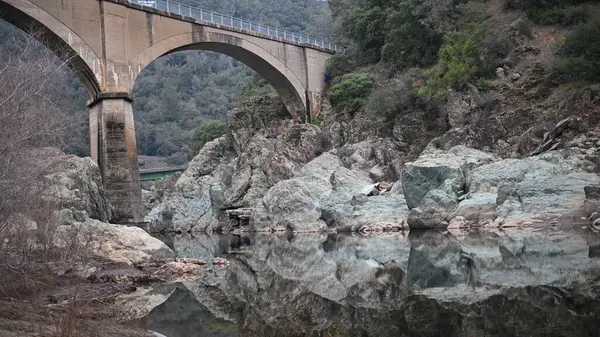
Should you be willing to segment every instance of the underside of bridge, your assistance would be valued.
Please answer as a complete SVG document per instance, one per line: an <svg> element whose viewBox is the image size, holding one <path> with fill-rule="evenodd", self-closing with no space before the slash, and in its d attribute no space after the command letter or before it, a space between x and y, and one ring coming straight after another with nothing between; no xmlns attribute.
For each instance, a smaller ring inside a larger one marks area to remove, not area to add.
<svg viewBox="0 0 600 337"><path fill-rule="evenodd" d="M331 56L331 51L266 35L211 23L201 22L187 17L133 4L125 0L0 0L0 17L27 32L31 32L73 68L88 92L90 113L90 154L100 167L108 198L115 208L115 222L140 222L143 216L131 93L138 74L156 58L176 51L194 49L214 51L228 55L246 64L267 80L278 92L290 114L299 121L306 121L319 102L326 62Z"/></svg>

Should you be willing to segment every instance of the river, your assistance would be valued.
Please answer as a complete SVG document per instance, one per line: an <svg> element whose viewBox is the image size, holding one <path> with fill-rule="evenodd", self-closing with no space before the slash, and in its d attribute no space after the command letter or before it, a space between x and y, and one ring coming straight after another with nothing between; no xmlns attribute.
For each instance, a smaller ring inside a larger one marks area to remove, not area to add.
<svg viewBox="0 0 600 337"><path fill-rule="evenodd" d="M152 289L153 303L135 323L168 337L267 336L354 336L358 337L405 336L600 336L600 235L586 229L559 230L544 228L532 228L506 231L446 233L432 231L404 233L370 237L358 235L318 235L178 236L163 239L181 256L210 260L214 257L223 257L231 261L227 267L209 267L199 279Z"/></svg>

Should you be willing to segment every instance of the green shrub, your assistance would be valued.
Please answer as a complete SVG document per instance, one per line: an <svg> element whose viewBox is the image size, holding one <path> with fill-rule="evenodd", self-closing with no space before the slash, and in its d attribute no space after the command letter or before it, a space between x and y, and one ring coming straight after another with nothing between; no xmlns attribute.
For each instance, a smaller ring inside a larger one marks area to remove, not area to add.
<svg viewBox="0 0 600 337"><path fill-rule="evenodd" d="M581 81L596 83L600 82L600 45L597 41L597 37L600 36L600 20L596 20L588 23L579 25L566 37L566 41L560 52L561 54L561 59L558 64L557 69L560 75L561 82L565 83Z"/></svg>
<svg viewBox="0 0 600 337"><path fill-rule="evenodd" d="M386 37L385 43L381 51L381 59L392 64L397 68L404 68L416 66L429 66L435 62L437 51L443 42L442 38L442 34L438 33L422 24L412 13L413 7L407 2L402 2L398 4L396 9L389 14L387 23L387 27L389 31Z"/></svg>
<svg viewBox="0 0 600 337"><path fill-rule="evenodd" d="M327 62L326 73L332 77L339 76L351 72L354 67L354 63L351 58L347 55L347 51L343 53L339 53L330 58Z"/></svg>
<svg viewBox="0 0 600 337"><path fill-rule="evenodd" d="M492 88L493 85L491 81L481 78L477 80L476 87L481 91L487 91Z"/></svg>
<svg viewBox="0 0 600 337"><path fill-rule="evenodd" d="M528 14L532 21L538 24L545 25L550 25L557 24L563 21L565 13L565 7L555 6L550 8L537 9L529 11Z"/></svg>
<svg viewBox="0 0 600 337"><path fill-rule="evenodd" d="M321 127L323 127L324 123L324 122L323 118L316 116L311 119L311 124Z"/></svg>
<svg viewBox="0 0 600 337"><path fill-rule="evenodd" d="M205 144L213 140L222 136L226 131L226 126L224 122L220 120L211 120L202 122L196 129L190 146L192 150L194 155L198 153L202 148Z"/></svg>
<svg viewBox="0 0 600 337"><path fill-rule="evenodd" d="M484 85L488 83L477 80L493 76L500 60L504 58L514 46L507 34L491 32L485 29L483 25L478 25L471 25L459 31L447 33L444 38L444 43L438 52L438 68L425 73L429 76L426 82L419 90L420 95L436 100L444 98L448 88L460 90L468 83Z"/></svg>
<svg viewBox="0 0 600 337"><path fill-rule="evenodd" d="M369 96L373 85L373 80L369 75L363 74L349 74L344 76L341 83L332 86L329 91L329 99L333 107L339 112L346 111L352 113L357 111L363 107L366 102L367 97Z"/></svg>
<svg viewBox="0 0 600 337"><path fill-rule="evenodd" d="M534 23L545 25L558 24L558 23L569 24L575 24L584 21L586 16L585 10L575 8L569 8L569 6L575 5L586 2L592 2L589 0L506 0L506 7L510 9L522 9Z"/></svg>
<svg viewBox="0 0 600 337"><path fill-rule="evenodd" d="M456 32L447 33L443 44L438 53L438 64L439 68L430 72L431 77L427 80L427 84L419 90L419 94L434 99L439 99L445 96L447 88L461 89L467 83L474 79L478 73L481 60L481 52L479 47L484 39L484 29L480 26L473 26L472 28Z"/></svg>

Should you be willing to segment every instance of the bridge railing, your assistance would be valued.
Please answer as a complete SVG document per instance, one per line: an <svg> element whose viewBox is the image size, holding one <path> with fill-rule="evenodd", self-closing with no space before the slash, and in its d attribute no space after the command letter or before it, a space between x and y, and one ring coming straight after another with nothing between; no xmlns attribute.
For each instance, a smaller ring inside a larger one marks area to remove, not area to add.
<svg viewBox="0 0 600 337"><path fill-rule="evenodd" d="M177 14L198 20L222 25L242 30L255 32L284 39L284 40L313 45L325 49L333 51L340 52L344 50L342 46L321 40L261 24L236 18L226 15L198 8L168 0L129 0L130 2Z"/></svg>

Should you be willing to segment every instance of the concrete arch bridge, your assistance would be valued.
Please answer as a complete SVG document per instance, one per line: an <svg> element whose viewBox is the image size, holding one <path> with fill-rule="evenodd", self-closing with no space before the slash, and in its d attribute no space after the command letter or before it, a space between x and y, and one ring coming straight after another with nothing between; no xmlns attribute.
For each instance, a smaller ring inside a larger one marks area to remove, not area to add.
<svg viewBox="0 0 600 337"><path fill-rule="evenodd" d="M99 164L108 198L116 209L116 222L139 222L143 213L131 95L136 78L145 67L158 57L177 51L193 49L210 50L228 55L246 64L271 83L282 98L285 105L292 116L304 121L317 106L322 85L326 61L341 47L305 36L164 0L137 1L115 0L0 0L0 17L24 30L33 29L42 35L42 42L70 64L89 93L90 125L90 152L93 159Z"/></svg>

